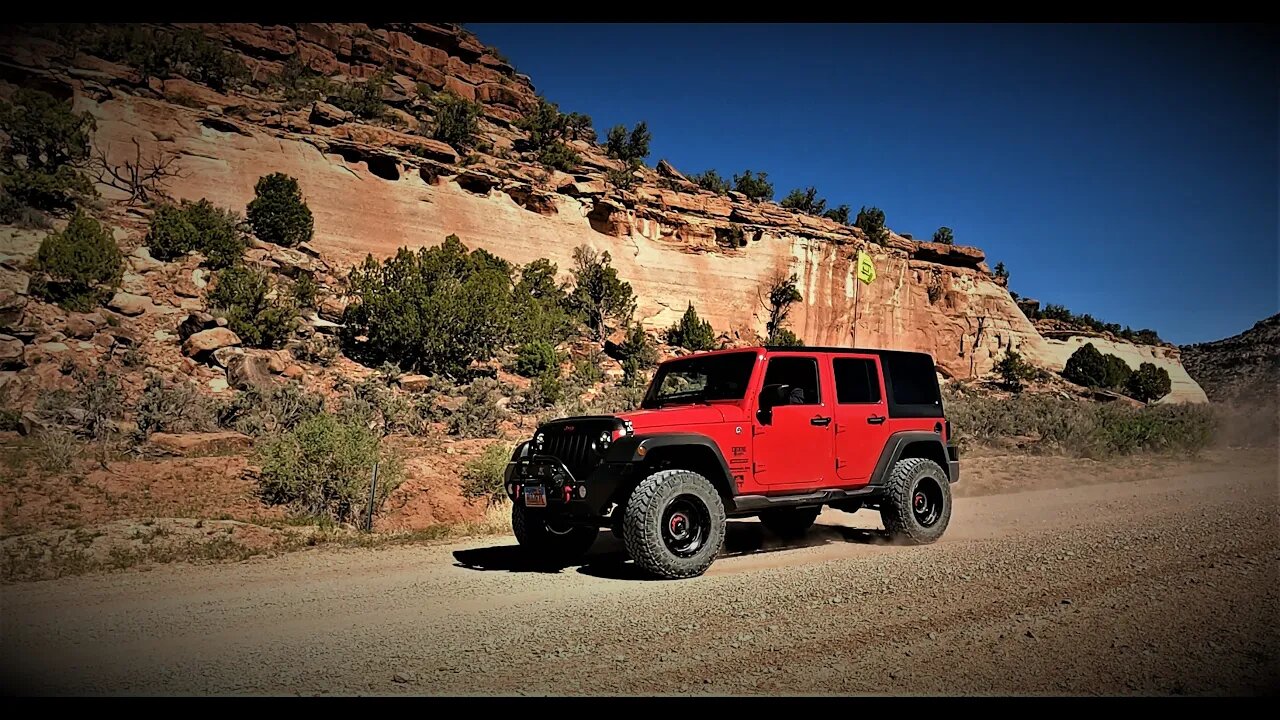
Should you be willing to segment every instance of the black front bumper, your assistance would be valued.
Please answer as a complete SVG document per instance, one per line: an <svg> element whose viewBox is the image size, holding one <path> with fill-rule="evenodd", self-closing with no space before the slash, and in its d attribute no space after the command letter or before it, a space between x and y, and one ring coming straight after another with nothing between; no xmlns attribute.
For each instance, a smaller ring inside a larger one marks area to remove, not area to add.
<svg viewBox="0 0 1280 720"><path fill-rule="evenodd" d="M526 487L543 486L546 505L537 509L560 518L591 524L608 525L613 505L623 503L620 491L625 481L635 470L634 464L627 462L616 463L603 462L592 469L585 478L575 477L571 471L555 457L539 455L509 461L504 474L504 483L508 496L514 503L525 504Z"/></svg>

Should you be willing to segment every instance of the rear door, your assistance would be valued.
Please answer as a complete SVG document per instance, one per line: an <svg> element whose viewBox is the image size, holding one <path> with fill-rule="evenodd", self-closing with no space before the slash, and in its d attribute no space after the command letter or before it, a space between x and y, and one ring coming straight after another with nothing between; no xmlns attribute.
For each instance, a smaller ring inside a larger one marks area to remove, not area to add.
<svg viewBox="0 0 1280 720"><path fill-rule="evenodd" d="M830 360L835 392L834 417L835 471L839 486L853 486L867 484L889 433L887 405L880 363L878 356L863 354L831 354Z"/></svg>
<svg viewBox="0 0 1280 720"><path fill-rule="evenodd" d="M830 400L824 397L824 389L820 377L820 355L816 353L771 354L767 361L763 386L782 384L791 387L786 404L775 406L767 417L758 412L753 420L755 478L769 490L829 487L834 480L832 459L834 446Z"/></svg>

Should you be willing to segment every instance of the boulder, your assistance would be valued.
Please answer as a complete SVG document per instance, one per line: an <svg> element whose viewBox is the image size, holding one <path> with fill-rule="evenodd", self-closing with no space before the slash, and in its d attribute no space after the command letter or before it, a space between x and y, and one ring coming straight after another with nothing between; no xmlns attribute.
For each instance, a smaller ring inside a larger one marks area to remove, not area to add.
<svg viewBox="0 0 1280 720"><path fill-rule="evenodd" d="M117 292L108 303L108 308L127 316L136 316L143 313L153 306L150 297L126 292Z"/></svg>
<svg viewBox="0 0 1280 720"><path fill-rule="evenodd" d="M912 244L910 252L913 259L946 265L971 268L975 269L985 260L985 254L981 249L974 247L931 242L920 242Z"/></svg>
<svg viewBox="0 0 1280 720"><path fill-rule="evenodd" d="M226 371L228 384L243 391L252 388L267 389L275 383L269 368L269 358L264 354L251 354L246 353L228 356Z"/></svg>
<svg viewBox="0 0 1280 720"><path fill-rule="evenodd" d="M138 247L129 256L128 261L130 268L136 273L143 274L163 267L164 263L153 258L150 253L149 248L145 247Z"/></svg>
<svg viewBox="0 0 1280 720"><path fill-rule="evenodd" d="M658 174L664 177L682 182L683 183L691 186L694 184L685 176L677 170L665 159L661 159L656 167Z"/></svg>
<svg viewBox="0 0 1280 720"><path fill-rule="evenodd" d="M0 289L0 326L13 326L21 324L25 306L27 302L27 298L11 289Z"/></svg>
<svg viewBox="0 0 1280 720"><path fill-rule="evenodd" d="M403 375L397 381L400 389L410 392L421 392L427 389L430 383L430 379L427 375L414 374L410 375Z"/></svg>
<svg viewBox="0 0 1280 720"><path fill-rule="evenodd" d="M229 329L217 327L192 334L184 341L183 350L187 356L195 357L209 354L221 348L231 346L240 345L241 341L239 337Z"/></svg>
<svg viewBox="0 0 1280 720"><path fill-rule="evenodd" d="M99 313L83 314L76 313L69 316L64 324L65 331L68 336L79 339L91 339L101 327L105 326L105 319Z"/></svg>
<svg viewBox="0 0 1280 720"><path fill-rule="evenodd" d="M191 336L201 331L217 327L215 318L210 314L206 312L197 312L188 315L178 325L177 330L179 338L184 342Z"/></svg>
<svg viewBox="0 0 1280 720"><path fill-rule="evenodd" d="M210 354L215 364L226 369L234 355L244 355L244 349L234 346L228 346L215 350Z"/></svg>
<svg viewBox="0 0 1280 720"><path fill-rule="evenodd" d="M26 362L24 358L24 344L18 339L8 335L0 335L0 370L14 370L26 367Z"/></svg>
<svg viewBox="0 0 1280 720"><path fill-rule="evenodd" d="M136 346L139 342L136 336L132 331L119 327L110 327L105 332L112 337L117 345L128 347Z"/></svg>
<svg viewBox="0 0 1280 720"><path fill-rule="evenodd" d="M249 449L252 445L252 440L249 436L236 432L221 432L189 433L174 434L166 433L152 433L149 438L150 442L156 446L180 455L206 455L214 452Z"/></svg>
<svg viewBox="0 0 1280 720"><path fill-rule="evenodd" d="M312 107L309 118L310 122L316 125L328 127L334 127L351 121L355 118L352 113L325 102L316 102Z"/></svg>
<svg viewBox="0 0 1280 720"><path fill-rule="evenodd" d="M294 364L286 368L282 374L285 377L291 379L301 379L305 374L305 370L300 365Z"/></svg>

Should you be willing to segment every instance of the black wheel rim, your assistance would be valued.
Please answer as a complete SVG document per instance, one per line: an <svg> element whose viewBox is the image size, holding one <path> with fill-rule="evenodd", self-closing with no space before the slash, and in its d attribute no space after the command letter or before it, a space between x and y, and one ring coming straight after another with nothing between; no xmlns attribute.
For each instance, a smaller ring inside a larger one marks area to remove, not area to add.
<svg viewBox="0 0 1280 720"><path fill-rule="evenodd" d="M669 502L662 515L662 538L668 550L678 557L689 557L695 554L705 546L711 527L710 514L704 503L694 495L681 495Z"/></svg>
<svg viewBox="0 0 1280 720"><path fill-rule="evenodd" d="M938 522L942 514L944 501L942 490L936 479L929 477L924 477L918 481L912 495L912 512L917 523L923 527L930 527Z"/></svg>

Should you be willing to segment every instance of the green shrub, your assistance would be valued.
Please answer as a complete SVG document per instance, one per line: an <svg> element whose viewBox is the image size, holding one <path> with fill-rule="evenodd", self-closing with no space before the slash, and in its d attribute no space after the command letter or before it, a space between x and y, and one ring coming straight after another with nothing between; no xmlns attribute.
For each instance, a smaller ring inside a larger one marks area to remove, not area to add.
<svg viewBox="0 0 1280 720"><path fill-rule="evenodd" d="M520 269L520 278L512 291L512 341L520 344L543 340L556 345L566 340L578 330L579 324L564 288L556 280L558 267L544 258L532 261Z"/></svg>
<svg viewBox="0 0 1280 720"><path fill-rule="evenodd" d="M478 378L466 388L463 404L449 416L449 433L466 438L494 437L498 435L500 423L507 413L497 404L501 396L499 383L490 378Z"/></svg>
<svg viewBox="0 0 1280 720"><path fill-rule="evenodd" d="M353 388L353 396L344 403L340 414L360 418L363 424L379 428L384 435L399 431L415 434L424 430L424 419L418 410L405 394L392 386L387 374L375 375L367 377Z"/></svg>
<svg viewBox="0 0 1280 720"><path fill-rule="evenodd" d="M46 300L57 303L68 310L86 312L109 299L120 282L123 272L123 257L110 231L91 217L78 210L63 231L49 234L40 244L36 259L36 270L43 275L33 279L32 289Z"/></svg>
<svg viewBox="0 0 1280 720"><path fill-rule="evenodd" d="M530 386L523 399L523 404L528 408L540 408L554 405L560 401L564 394L564 386L557 367L552 367L545 370L532 379Z"/></svg>
<svg viewBox="0 0 1280 720"><path fill-rule="evenodd" d="M135 410L136 424L139 432L144 438L154 432L176 433L185 432L205 432L213 430L217 424L214 407L188 383L167 383L160 374L149 374L143 394Z"/></svg>
<svg viewBox="0 0 1280 720"><path fill-rule="evenodd" d="M1010 398L972 396L947 400L946 409L953 428L953 440L965 449L981 446L1000 446L1018 442L1035 451L1098 458L1142 452L1164 452L1195 453L1207 446L1213 436L1216 421L1213 408L1193 405L1158 405L1136 408L1119 403L1102 404L1037 393L1023 393Z"/></svg>
<svg viewBox="0 0 1280 720"><path fill-rule="evenodd" d="M1017 352L1011 348L996 366L995 369L1005 387L1016 392L1021 390L1025 381L1036 379L1039 375L1037 368L1029 363Z"/></svg>
<svg viewBox="0 0 1280 720"><path fill-rule="evenodd" d="M5 432L15 432L19 430L21 426L22 411L18 408L4 407L0 407L0 431Z"/></svg>
<svg viewBox="0 0 1280 720"><path fill-rule="evenodd" d="M182 201L180 205L164 204L155 209L145 241L154 258L167 262L196 250L205 256L208 264L214 268L224 268L236 263L242 256L248 243L243 228L243 219L234 212L216 207L205 198L196 202Z"/></svg>
<svg viewBox="0 0 1280 720"><path fill-rule="evenodd" d="M729 181L720 176L716 170L709 169L701 173L697 173L689 176L689 179L701 188L722 195L726 194L732 189L730 185Z"/></svg>
<svg viewBox="0 0 1280 720"><path fill-rule="evenodd" d="M780 205L785 208L792 209L808 214L822 216L826 210L826 200L817 197L817 189L811 186L806 189L794 189L781 201Z"/></svg>
<svg viewBox="0 0 1280 720"><path fill-rule="evenodd" d="M598 138L594 129L591 117L585 114L576 112L571 112L565 116L565 134L568 139L575 140L581 140L589 142L593 142Z"/></svg>
<svg viewBox="0 0 1280 720"><path fill-rule="evenodd" d="M629 190L633 188L637 181L635 174L635 166L629 166L621 170L611 169L606 171L606 181L612 186L620 190Z"/></svg>
<svg viewBox="0 0 1280 720"><path fill-rule="evenodd" d="M954 244L954 238L952 229L944 226L935 231L932 242L945 244L949 245Z"/></svg>
<svg viewBox="0 0 1280 720"><path fill-rule="evenodd" d="M287 347L295 359L301 362L311 363L325 367L331 366L340 354L340 349L337 340L331 336L315 333L291 344Z"/></svg>
<svg viewBox="0 0 1280 720"><path fill-rule="evenodd" d="M625 323L629 321L635 311L635 298L630 284L619 279L616 269L611 266L611 256L607 251L600 253L585 245L575 247L573 254L575 265L573 272L575 284L569 299L570 306L578 311L594 334L596 339L602 342L610 333L609 322Z"/></svg>
<svg viewBox="0 0 1280 720"><path fill-rule="evenodd" d="M1105 387L1107 383L1107 366L1102 353L1095 348L1092 343L1087 343L1072 354L1065 365L1062 375L1067 380L1080 385L1091 387Z"/></svg>
<svg viewBox="0 0 1280 720"><path fill-rule="evenodd" d="M262 469L258 476L260 494L267 503L291 506L298 511L312 515L329 517L336 522L356 521L364 512L368 502L373 466L378 464L378 486L375 496L376 507L380 507L404 479L403 462L397 455L382 447L379 436L363 425L328 414L318 414L303 420L294 429L270 438L261 445L257 456Z"/></svg>
<svg viewBox="0 0 1280 720"><path fill-rule="evenodd" d="M295 109L309 105L325 98L332 90L332 83L328 78L314 71L295 53L286 60L279 73L271 77L271 84L279 89L283 94L286 108Z"/></svg>
<svg viewBox="0 0 1280 720"><path fill-rule="evenodd" d="M636 323L628 328L626 336L618 348L622 358L622 364L624 376L624 384L631 386L644 384L647 380L644 371L656 365L659 357L656 346L640 324Z"/></svg>
<svg viewBox="0 0 1280 720"><path fill-rule="evenodd" d="M781 328L767 338L766 344L773 346L786 347L800 347L804 345L804 341L792 331L786 328Z"/></svg>
<svg viewBox="0 0 1280 720"><path fill-rule="evenodd" d="M281 346L295 330L297 311L290 301L277 297L270 297L272 290L270 279L266 273L248 268L242 265L237 265L218 271L214 288L206 295L210 309L227 318L229 328L249 347L274 348Z"/></svg>
<svg viewBox="0 0 1280 720"><path fill-rule="evenodd" d="M850 207L846 204L842 204L836 208L828 210L822 213L823 217L834 221L843 225L849 225L849 219Z"/></svg>
<svg viewBox="0 0 1280 720"><path fill-rule="evenodd" d="M605 146L608 155L630 165L640 163L648 156L651 134L648 130L646 122L640 121L628 132L624 125L617 125L610 129L607 135Z"/></svg>
<svg viewBox="0 0 1280 720"><path fill-rule="evenodd" d="M537 106L514 123L516 127L527 132L530 146L535 150L540 150L550 145L560 142L567 134L569 127L569 118L560 112L557 105L539 96Z"/></svg>
<svg viewBox="0 0 1280 720"><path fill-rule="evenodd" d="M1074 326L1112 334L1129 341L1141 344L1162 344L1162 340L1154 330L1148 329L1134 330L1127 326L1122 327L1116 323L1106 323L1093 317L1089 314L1078 315L1061 305L1049 303L1033 313L1030 319L1035 320L1044 319L1060 321Z"/></svg>
<svg viewBox="0 0 1280 720"><path fill-rule="evenodd" d="M255 197L247 206L248 221L258 239L267 242L289 247L311 240L313 232L313 219L311 211L303 199L297 180L283 173L276 172L262 177L255 184Z"/></svg>
<svg viewBox="0 0 1280 720"><path fill-rule="evenodd" d="M382 97L383 91L393 74L389 69L383 68L363 81L339 87L330 99L333 105L349 112L362 119L374 120L382 118L386 113L387 109Z"/></svg>
<svg viewBox="0 0 1280 720"><path fill-rule="evenodd" d="M124 404L124 393L117 375L109 370L105 364L100 364L92 375L76 370L75 406L78 411L78 423L80 431L91 440L105 440L114 429L115 420L121 417Z"/></svg>
<svg viewBox="0 0 1280 720"><path fill-rule="evenodd" d="M1110 354L1104 354L1105 371L1103 387L1117 391L1123 391L1128 384L1132 371L1126 362L1118 356Z"/></svg>
<svg viewBox="0 0 1280 720"><path fill-rule="evenodd" d="M762 171L755 175L751 170L745 170L741 175L735 174L733 178L733 188L754 201L771 200L774 195L774 187L767 179L767 173Z"/></svg>
<svg viewBox="0 0 1280 720"><path fill-rule="evenodd" d="M1171 391L1171 380L1167 371L1151 363L1140 363L1139 369L1131 373L1126 386L1129 396L1144 402L1150 402L1165 396Z"/></svg>
<svg viewBox="0 0 1280 720"><path fill-rule="evenodd" d="M126 64L136 69L144 81L152 77L163 78L173 75L183 76L221 91L239 86L249 79L249 70L236 54L230 53L199 29L187 28L174 32L138 25L93 25L86 28L75 37L82 51L115 62Z"/></svg>
<svg viewBox="0 0 1280 720"><path fill-rule="evenodd" d="M572 383L585 387L590 386L603 381L604 377L601 365L604 360L604 355L597 351L594 355L579 358L574 361L570 377Z"/></svg>
<svg viewBox="0 0 1280 720"><path fill-rule="evenodd" d="M581 162L581 158L579 154L563 142L555 141L539 149L537 155L538 162L547 167L567 172L571 172L576 169Z"/></svg>
<svg viewBox="0 0 1280 720"><path fill-rule="evenodd" d="M310 274L301 273L293 282L290 288L290 293L295 305L300 308L315 308L319 287L314 277Z"/></svg>
<svg viewBox="0 0 1280 720"><path fill-rule="evenodd" d="M883 246L889 237L889 233L885 226L885 213L879 209L874 207L867 208L863 206L858 213L854 225L862 230L869 241Z"/></svg>
<svg viewBox="0 0 1280 720"><path fill-rule="evenodd" d="M46 472L55 473L66 472L72 468L74 460L80 455L83 449L81 443L72 433L57 429L47 429L36 434L34 455L38 467Z"/></svg>
<svg viewBox="0 0 1280 720"><path fill-rule="evenodd" d="M266 391L253 387L235 394L231 399L215 409L218 424L222 427L249 435L258 436L289 431L303 421L324 411L324 399L321 395L304 390L298 383L291 382L275 386Z"/></svg>
<svg viewBox="0 0 1280 720"><path fill-rule="evenodd" d="M395 256L380 263L370 257L350 272L348 285L354 300L344 311L342 337L350 355L374 364L392 358L407 368L426 373L464 374L473 360L488 361L511 335L512 299L511 264L482 250L471 252L452 234L439 246L414 252L402 247Z"/></svg>
<svg viewBox="0 0 1280 720"><path fill-rule="evenodd" d="M771 277L764 288L768 303L769 317L766 324L766 342L770 345L784 345L789 346L801 344L795 334L785 328L793 305L803 299L797 288L798 278L794 273L788 276L779 272Z"/></svg>
<svg viewBox="0 0 1280 720"><path fill-rule="evenodd" d="M481 455L468 461L464 466L462 477L462 493L464 497L472 499L485 498L491 506L497 504L506 498L504 483L504 474L512 453L512 448L504 443L496 443L485 448Z"/></svg>
<svg viewBox="0 0 1280 720"><path fill-rule="evenodd" d="M434 117L427 134L431 137L456 147L470 147L478 130L478 120L483 110L480 104L465 99L449 91L436 94L433 101L434 106Z"/></svg>
<svg viewBox="0 0 1280 720"><path fill-rule="evenodd" d="M46 92L20 87L10 101L0 101L0 129L9 139L0 152L0 186L12 199L7 214L17 216L17 206L28 206L41 210L58 211L71 209L78 198L95 194L92 183L82 172L90 158L90 137L96 126L90 112L73 113L69 104L58 100Z"/></svg>
<svg viewBox="0 0 1280 720"><path fill-rule="evenodd" d="M560 358L553 345L544 341L533 341L521 345L518 349L515 364L517 374L531 378L540 376L550 370L558 369Z"/></svg>
<svg viewBox="0 0 1280 720"><path fill-rule="evenodd" d="M668 329L665 338L668 344L685 348L692 351L711 350L716 346L716 337L710 323L701 319L696 312L691 301L686 311L679 322Z"/></svg>

